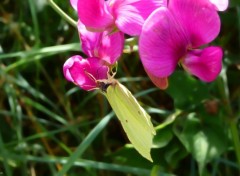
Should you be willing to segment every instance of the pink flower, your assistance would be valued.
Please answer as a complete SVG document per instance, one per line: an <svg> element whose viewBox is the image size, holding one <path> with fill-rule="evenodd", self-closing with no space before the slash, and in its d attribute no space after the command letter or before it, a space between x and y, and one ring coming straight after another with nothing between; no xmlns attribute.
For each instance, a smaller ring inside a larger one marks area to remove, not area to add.
<svg viewBox="0 0 240 176"><path fill-rule="evenodd" d="M221 62L223 54L221 48L216 46L206 47L204 50L199 48L214 40L220 32L220 20L214 6L207 0L200 0L196 1L190 0L170 0L168 6L168 8L162 7L154 11L145 22L139 40L139 50L141 59L144 67L149 76L157 86L163 89L167 87L167 77L173 73L177 65L181 64L186 71L194 75L203 81L207 82L211 82L217 77L221 70L222 65Z"/></svg>
<svg viewBox="0 0 240 176"><path fill-rule="evenodd" d="M78 24L78 29L82 47L83 52L89 57L97 57L107 62L108 64L113 65L118 60L122 53L124 45L124 35L121 31L110 34L110 31L96 32L92 32L88 31L84 25L79 21Z"/></svg>
<svg viewBox="0 0 240 176"><path fill-rule="evenodd" d="M229 1L228 3L228 0L209 0L214 6L215 4L216 9L220 11L225 11L227 9Z"/></svg>
<svg viewBox="0 0 240 176"><path fill-rule="evenodd" d="M97 80L103 79L107 79L107 75L110 67L118 60L121 55L123 49L124 41L124 36L122 32L117 32L113 34L109 34L109 31L100 32L96 33L87 31L84 25L79 21L78 26L79 33L83 52L87 55L87 59L82 58L82 57L77 55L70 58L66 61L63 67L64 77L69 81L73 82L81 88L85 90L90 91L98 88Z"/></svg>
<svg viewBox="0 0 240 176"><path fill-rule="evenodd" d="M97 88L97 84L96 80L103 79L107 79L108 67L103 65L102 61L98 58L94 57L86 59L85 59L80 56L76 55L77 56L73 56L66 61L63 67L63 69L64 75L67 80L72 82L74 83L81 88L88 91L93 90Z"/></svg>
<svg viewBox="0 0 240 176"><path fill-rule="evenodd" d="M74 9L75 10L77 11L77 4L78 0L70 0L70 3L71 5Z"/></svg>
<svg viewBox="0 0 240 176"><path fill-rule="evenodd" d="M71 0L71 4L75 9L77 6L77 10L80 21L86 26L88 30L96 31L100 31L107 30L113 31L117 28L124 33L134 36L140 34L143 24L147 17L156 9L162 6L166 6L167 0L106 0L108 1L100 0Z"/></svg>

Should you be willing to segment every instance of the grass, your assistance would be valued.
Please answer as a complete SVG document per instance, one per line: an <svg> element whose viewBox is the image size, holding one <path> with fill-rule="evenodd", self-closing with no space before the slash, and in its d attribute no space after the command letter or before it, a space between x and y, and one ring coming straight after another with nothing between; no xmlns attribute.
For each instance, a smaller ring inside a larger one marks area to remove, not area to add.
<svg viewBox="0 0 240 176"><path fill-rule="evenodd" d="M139 60L137 50L131 53L124 53L118 65L117 79L123 83L137 98L142 106L151 114L153 123L157 130L156 147L151 152L154 162L150 163L139 155L131 146L127 145L128 140L106 99L99 91L87 92L80 89L65 80L62 71L63 63L71 56L77 54L82 55L77 31L73 23L69 23L52 8L51 1L33 1L7 0L0 3L0 175L9 176L20 175L24 176L47 175L62 176L67 175L72 176L79 175L84 176L107 175L149 175L153 176L182 175L199 175L199 166L203 165L202 176L240 175L240 159L239 127L240 109L240 73L239 69L240 57L240 15L239 11L240 5L238 1L231 1L231 6L228 11L221 13L222 27L219 37L214 41L214 45L219 45L224 48L225 54L223 62L224 70L216 81L210 84L205 84L186 74L180 69L171 77L169 90L163 91L156 88L147 77ZM67 15L76 20L77 16L67 1L56 0L55 2ZM135 40L129 40L124 48L129 48L129 44L135 44ZM196 145L195 141L200 141L201 146ZM197 93L192 90L197 87Z"/></svg>

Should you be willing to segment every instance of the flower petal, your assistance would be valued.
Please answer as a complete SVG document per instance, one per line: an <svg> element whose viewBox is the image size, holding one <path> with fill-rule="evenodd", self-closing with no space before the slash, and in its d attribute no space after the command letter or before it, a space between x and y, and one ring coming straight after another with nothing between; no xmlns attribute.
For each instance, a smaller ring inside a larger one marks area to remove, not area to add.
<svg viewBox="0 0 240 176"><path fill-rule="evenodd" d="M192 74L196 76L203 81L208 82L214 81L213 80L217 77L221 70L222 66L222 61L223 53L221 48L220 47L210 46L212 47L208 47L202 50L195 50L191 51L187 54L186 58L184 58L182 63L185 70Z"/></svg>
<svg viewBox="0 0 240 176"><path fill-rule="evenodd" d="M151 72L149 72L146 70L147 73L149 77L154 84L156 86L162 90L164 90L168 88L168 78L167 77L161 78L162 77L157 77L151 74Z"/></svg>
<svg viewBox="0 0 240 176"><path fill-rule="evenodd" d="M186 49L189 43L188 39L183 30L175 18L169 10L165 7L161 7L152 13L146 21L143 26L142 32L140 36L139 43L139 51L141 60L145 69L153 75L157 77L162 77L160 78L168 77L173 72L176 67L178 62L186 53Z"/></svg>
<svg viewBox="0 0 240 176"><path fill-rule="evenodd" d="M100 44L101 39L102 37L102 33L100 32L91 32L86 29L85 24L84 26L80 20L78 22L78 29L79 35L81 42L81 46L84 53L89 57L97 57L97 54L94 54L98 51L95 51L98 47Z"/></svg>
<svg viewBox="0 0 240 176"><path fill-rule="evenodd" d="M79 86L81 88L88 91L92 90L97 88L96 81L96 80L101 79L106 79L107 77L108 68L105 66L103 66L98 58L94 58L84 59L80 56L76 55L77 56L73 56L66 61L63 67L63 69L64 75L67 80L72 82Z"/></svg>
<svg viewBox="0 0 240 176"><path fill-rule="evenodd" d="M74 9L75 10L77 11L77 6L78 0L70 0L70 3L71 5Z"/></svg>
<svg viewBox="0 0 240 176"><path fill-rule="evenodd" d="M119 59L123 51L124 45L124 35L121 31L111 34L110 35L108 31L104 31L106 32L103 32L101 42L98 51L99 54L98 57L112 65Z"/></svg>
<svg viewBox="0 0 240 176"><path fill-rule="evenodd" d="M116 20L116 24L119 29L123 32L129 35L133 36L140 35L143 23L152 12L156 9L164 5L166 6L167 4L167 0L113 0L109 3L112 9L112 12Z"/></svg>
<svg viewBox="0 0 240 176"><path fill-rule="evenodd" d="M103 0L78 0L78 5L77 3L78 11L77 9L79 18L85 26L89 29L91 29L97 31L101 31L112 25L114 25L113 17L112 16L109 12L108 7L105 1Z"/></svg>
<svg viewBox="0 0 240 176"><path fill-rule="evenodd" d="M193 48L206 44L210 42L216 38L220 31L220 19L215 8L208 0L171 0L169 3L169 8L179 21L186 29L190 38L192 45Z"/></svg>
<svg viewBox="0 0 240 176"><path fill-rule="evenodd" d="M210 0L210 2L216 6L217 10L221 11L225 11L227 8L229 3L228 0Z"/></svg>
<svg viewBox="0 0 240 176"><path fill-rule="evenodd" d="M98 80L107 79L107 74L109 70L107 66L104 65L104 61L103 63L102 60L96 57L94 57L86 59L88 60L90 66L89 73L91 73L97 81Z"/></svg>
<svg viewBox="0 0 240 176"><path fill-rule="evenodd" d="M113 64L118 60L122 53L124 45L124 35L123 33L119 31L111 34L109 34L110 32L109 31L99 32L92 32L88 31L84 25L79 21L78 24L78 28L80 36L83 52L90 57L97 57L105 61L110 64Z"/></svg>
<svg viewBox="0 0 240 176"><path fill-rule="evenodd" d="M71 73L69 72L69 68L71 68L73 66L74 62L74 57L78 57L76 56L74 56L70 58L64 63L63 70L63 71L65 78L69 81L74 82L74 78L73 80Z"/></svg>

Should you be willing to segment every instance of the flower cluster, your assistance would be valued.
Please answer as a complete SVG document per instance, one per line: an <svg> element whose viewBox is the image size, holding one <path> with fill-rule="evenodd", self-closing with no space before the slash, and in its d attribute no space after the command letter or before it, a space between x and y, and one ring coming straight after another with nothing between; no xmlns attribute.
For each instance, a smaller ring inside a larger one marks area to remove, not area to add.
<svg viewBox="0 0 240 176"><path fill-rule="evenodd" d="M78 25L78 29L80 36L81 42L81 46L83 51L87 56L87 58L82 58L81 56L77 55L70 57L65 63L63 67L63 71L66 79L74 83L83 89L88 91L93 90L97 88L97 84L96 80L107 79L107 74L111 65L114 65L119 58L122 52L124 43L124 37L123 33L119 32L109 35L109 31L97 32L92 32L88 31L84 25L79 20Z"/></svg>
<svg viewBox="0 0 240 176"><path fill-rule="evenodd" d="M228 5L228 0L106 0L70 0L71 4L78 14L78 30L83 51L88 57L85 59L78 55L70 58L65 63L63 68L66 79L73 82L84 90L92 90L97 88L97 84L96 80L103 79L107 79L109 70L117 61L120 57L123 49L124 41L124 34L139 37L139 50L140 58L147 74L155 85L164 90L168 85L168 78L174 71L179 64L188 72L203 81L207 82L211 82L217 77L221 70L223 53L221 48L216 46L206 46L217 37L220 31L220 20L217 11L225 11Z"/></svg>

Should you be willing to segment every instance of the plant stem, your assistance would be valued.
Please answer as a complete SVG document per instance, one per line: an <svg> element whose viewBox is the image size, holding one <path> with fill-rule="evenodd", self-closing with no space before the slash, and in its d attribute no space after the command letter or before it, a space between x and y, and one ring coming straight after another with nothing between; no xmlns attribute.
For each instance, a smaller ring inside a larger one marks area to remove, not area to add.
<svg viewBox="0 0 240 176"><path fill-rule="evenodd" d="M218 86L220 90L220 93L222 97L222 101L223 101L226 112L228 116L227 116L226 120L229 122L230 130L232 137L233 142L236 156L237 158L238 165L240 168L240 144L239 133L237 125L237 120L233 113L232 108L230 103L228 85L227 83L226 68L223 68L223 70L221 76L222 79L218 79Z"/></svg>
<svg viewBox="0 0 240 176"><path fill-rule="evenodd" d="M238 129L236 124L237 124L235 120L231 120L230 125L230 127L232 138L234 145L235 150L238 162L239 168L240 166L240 145L239 134Z"/></svg>
<svg viewBox="0 0 240 176"><path fill-rule="evenodd" d="M76 28L77 28L77 22L74 20L63 11L53 0L48 0L50 6L62 17L73 26Z"/></svg>

